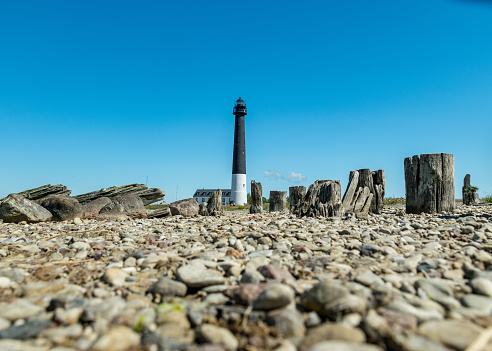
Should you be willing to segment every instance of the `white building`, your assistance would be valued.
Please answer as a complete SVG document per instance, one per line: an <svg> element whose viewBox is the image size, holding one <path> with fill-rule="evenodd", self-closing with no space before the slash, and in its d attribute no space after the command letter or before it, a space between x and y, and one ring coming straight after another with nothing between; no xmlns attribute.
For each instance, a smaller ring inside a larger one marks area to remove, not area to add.
<svg viewBox="0 0 492 351"><path fill-rule="evenodd" d="M217 189L197 189L193 197L197 202L199 204L207 202L213 192L219 190ZM222 192L222 205L226 205L230 203L231 197L231 189L223 189Z"/></svg>

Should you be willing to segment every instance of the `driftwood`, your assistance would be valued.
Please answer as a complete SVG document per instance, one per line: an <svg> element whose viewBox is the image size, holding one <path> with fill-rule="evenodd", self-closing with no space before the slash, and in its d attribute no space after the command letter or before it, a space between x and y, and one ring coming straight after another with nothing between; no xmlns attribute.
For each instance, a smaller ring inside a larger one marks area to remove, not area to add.
<svg viewBox="0 0 492 351"><path fill-rule="evenodd" d="M306 193L306 187L302 186L292 186L294 187L289 187L289 198L290 212L297 215L300 211L300 207L305 197Z"/></svg>
<svg viewBox="0 0 492 351"><path fill-rule="evenodd" d="M411 158L409 157L404 159L406 194L406 212L415 214L426 213L440 213L443 211L451 211L455 209L454 157L452 154L439 153L435 154L428 154L416 155Z"/></svg>
<svg viewBox="0 0 492 351"><path fill-rule="evenodd" d="M222 191L223 190L219 189L212 193L207 203L207 209L208 215L213 216L220 215L222 212L221 206L222 202Z"/></svg>
<svg viewBox="0 0 492 351"><path fill-rule="evenodd" d="M48 184L43 186L23 191L17 194L21 195L30 200L37 200L46 197L50 195L65 195L67 196L71 194L71 190L68 190L66 186L60 184L54 185Z"/></svg>
<svg viewBox="0 0 492 351"><path fill-rule="evenodd" d="M270 191L269 208L269 212L283 211L286 207L286 196L287 192L285 191Z"/></svg>
<svg viewBox="0 0 492 351"><path fill-rule="evenodd" d="M109 198L121 195L132 194L139 196L141 198L144 205L152 204L152 203L163 200L165 195L165 192L157 188L147 188L147 186L143 184L135 184L131 184L122 186L113 186L108 188L104 188L100 190L74 196L79 202L79 203L84 204L99 198L102 197L109 197Z"/></svg>
<svg viewBox="0 0 492 351"><path fill-rule="evenodd" d="M370 211L377 213L382 211L384 205L385 183L386 185L384 170L371 171L370 169L361 169L359 170L351 171L349 175L349 182L342 201L343 208L343 212L366 213Z"/></svg>
<svg viewBox="0 0 492 351"><path fill-rule="evenodd" d="M462 194L463 204L466 205L472 205L476 203L478 203L479 199L478 193L476 192L477 188L471 186L470 177L471 179L470 174L466 174L465 178L464 179L464 184L462 190Z"/></svg>
<svg viewBox="0 0 492 351"><path fill-rule="evenodd" d="M251 214L260 213L263 211L262 189L262 186L260 182L256 183L253 179L251 182L251 203L250 212Z"/></svg>
<svg viewBox="0 0 492 351"><path fill-rule="evenodd" d="M342 212L341 189L340 180L317 180L315 183L310 185L305 197L300 207L299 216L301 217L305 216L314 217L330 217L341 216Z"/></svg>

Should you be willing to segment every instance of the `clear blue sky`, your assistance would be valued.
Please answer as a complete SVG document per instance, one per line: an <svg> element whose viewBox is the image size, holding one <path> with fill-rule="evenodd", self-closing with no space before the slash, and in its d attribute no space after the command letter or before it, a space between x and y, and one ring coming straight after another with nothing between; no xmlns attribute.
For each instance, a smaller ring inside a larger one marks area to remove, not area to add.
<svg viewBox="0 0 492 351"><path fill-rule="evenodd" d="M196 188L229 188L231 179L234 118L232 111L234 101L240 96L247 102L246 135L247 178L262 182L265 196L272 190L286 190L294 184L309 185L317 179L340 179L344 192L350 170L362 168L385 169L387 180L386 196L405 196L403 158L417 154L440 152L454 153L457 197L461 197L462 178L469 172L481 195L492 193L492 2L456 0L346 1L6 1L0 3L0 144L1 156L0 196L49 183L64 183L77 194L115 185L143 183L166 190L166 202L192 196ZM292 172L302 175L300 184L287 176Z"/></svg>

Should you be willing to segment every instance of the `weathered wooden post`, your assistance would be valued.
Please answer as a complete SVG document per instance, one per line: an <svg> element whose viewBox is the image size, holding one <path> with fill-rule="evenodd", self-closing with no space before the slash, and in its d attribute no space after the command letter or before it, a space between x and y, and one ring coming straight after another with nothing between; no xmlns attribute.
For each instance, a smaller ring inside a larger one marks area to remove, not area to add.
<svg viewBox="0 0 492 351"><path fill-rule="evenodd" d="M416 214L423 213L439 213L443 211L451 211L455 209L454 157L452 154L440 153L435 154L428 154L416 155L411 158L404 158L406 194L406 212Z"/></svg>
<svg viewBox="0 0 492 351"><path fill-rule="evenodd" d="M222 191L223 190L219 189L212 193L207 203L207 211L209 215L213 216L218 215L222 213L221 207L222 201Z"/></svg>
<svg viewBox="0 0 492 351"><path fill-rule="evenodd" d="M294 187L289 187L289 198L290 212L294 214L298 214L301 205L304 198L306 194L306 190L307 190L305 186L292 186Z"/></svg>
<svg viewBox="0 0 492 351"><path fill-rule="evenodd" d="M252 214L257 213L261 213L263 210L262 189L262 186L260 182L256 183L253 179L251 182L251 202L250 213Z"/></svg>
<svg viewBox="0 0 492 351"><path fill-rule="evenodd" d="M478 193L475 191L479 189L475 187L471 187L470 174L466 174L465 178L464 179L464 184L462 190L462 194L463 204L466 205L471 205L478 202L479 198Z"/></svg>
<svg viewBox="0 0 492 351"><path fill-rule="evenodd" d="M287 192L285 191L270 191L270 197L269 202L270 200L269 207L269 212L282 211L286 209L286 196Z"/></svg>
<svg viewBox="0 0 492 351"><path fill-rule="evenodd" d="M386 183L385 174L383 169L381 169L372 172L373 180L374 191L374 195L373 200L371 206L374 212L381 212L384 207L384 199Z"/></svg>
<svg viewBox="0 0 492 351"><path fill-rule="evenodd" d="M299 214L300 217L306 216L313 217L328 217L341 216L343 211L341 196L341 186L339 180L316 180L316 183L310 185L300 209Z"/></svg>
<svg viewBox="0 0 492 351"><path fill-rule="evenodd" d="M345 192L342 203L344 212L353 212L357 214L361 214L361 217L367 217L367 215L363 216L364 212L366 215L370 210L376 213L382 211L384 205L385 183L386 185L384 170L371 171L370 169L361 169L357 170L351 171L349 177L349 183Z"/></svg>

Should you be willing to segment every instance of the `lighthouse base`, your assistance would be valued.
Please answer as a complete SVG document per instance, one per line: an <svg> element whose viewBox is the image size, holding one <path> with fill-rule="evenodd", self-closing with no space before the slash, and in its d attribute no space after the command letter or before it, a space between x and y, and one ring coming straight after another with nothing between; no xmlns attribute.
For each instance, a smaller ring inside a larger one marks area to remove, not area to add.
<svg viewBox="0 0 492 351"><path fill-rule="evenodd" d="M245 205L247 202L247 197L246 178L246 174L233 174L232 176L231 191L231 198L237 206L238 205Z"/></svg>

